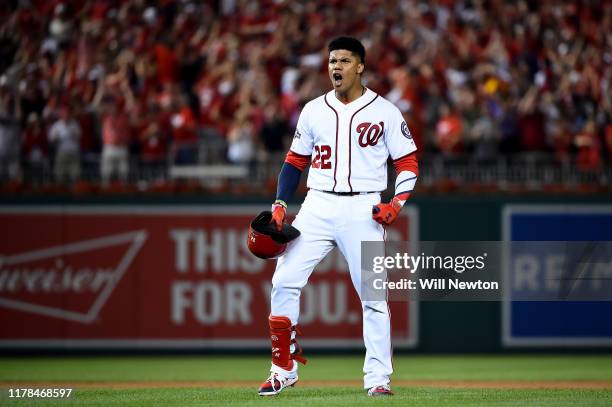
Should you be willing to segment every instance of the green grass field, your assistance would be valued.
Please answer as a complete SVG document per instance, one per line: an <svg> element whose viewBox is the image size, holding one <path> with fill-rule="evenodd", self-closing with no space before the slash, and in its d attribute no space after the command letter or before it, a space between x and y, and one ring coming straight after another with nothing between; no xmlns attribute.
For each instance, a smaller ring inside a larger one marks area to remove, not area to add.
<svg viewBox="0 0 612 407"><path fill-rule="evenodd" d="M84 405L89 406L200 406L204 405L251 406L279 405L282 399L294 405L325 406L385 405L392 406L612 406L612 355L572 356L509 356L403 356L394 358L393 389L396 395L389 398L368 398L360 385L362 358L358 356L312 356L307 366L300 368L300 383L276 397L263 398L256 395L257 385L267 376L268 357L128 357L0 358L0 406L42 405L47 406ZM7 387L34 387L43 385L47 387L71 386L75 389L72 399L8 399Z"/></svg>

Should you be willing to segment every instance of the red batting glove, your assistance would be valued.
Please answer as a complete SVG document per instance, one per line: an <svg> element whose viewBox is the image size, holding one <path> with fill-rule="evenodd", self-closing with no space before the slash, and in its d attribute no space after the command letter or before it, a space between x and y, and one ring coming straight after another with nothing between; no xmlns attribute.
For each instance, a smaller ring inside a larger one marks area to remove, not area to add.
<svg viewBox="0 0 612 407"><path fill-rule="evenodd" d="M402 205L397 197L395 197L388 203L380 203L372 207L372 218L377 222L385 226L390 226L394 221L397 217L400 212Z"/></svg>
<svg viewBox="0 0 612 407"><path fill-rule="evenodd" d="M282 228L286 213L286 204L283 206L284 202L280 201L276 201L272 206L272 218L271 223L274 223L277 230L281 232Z"/></svg>

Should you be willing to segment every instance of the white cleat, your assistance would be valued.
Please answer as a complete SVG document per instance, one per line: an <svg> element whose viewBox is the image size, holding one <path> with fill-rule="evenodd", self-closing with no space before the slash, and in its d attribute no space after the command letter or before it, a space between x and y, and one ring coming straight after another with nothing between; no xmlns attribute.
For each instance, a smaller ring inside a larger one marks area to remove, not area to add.
<svg viewBox="0 0 612 407"><path fill-rule="evenodd" d="M261 396L273 396L278 394L286 388L289 387L293 387L298 380L297 374L294 378L287 378L277 373L272 372L270 376L259 388L258 393Z"/></svg>
<svg viewBox="0 0 612 407"><path fill-rule="evenodd" d="M367 395L373 397L388 396L393 396L394 393L391 391L390 386L386 385L379 385L381 386L376 386L369 389L367 393L369 394Z"/></svg>

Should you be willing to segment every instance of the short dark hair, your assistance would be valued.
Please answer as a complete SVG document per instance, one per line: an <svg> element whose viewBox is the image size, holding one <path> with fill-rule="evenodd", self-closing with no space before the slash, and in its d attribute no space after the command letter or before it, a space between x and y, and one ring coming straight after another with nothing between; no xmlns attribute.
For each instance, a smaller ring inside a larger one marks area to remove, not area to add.
<svg viewBox="0 0 612 407"><path fill-rule="evenodd" d="M361 63L365 64L365 49L362 43L357 39L353 37L342 36L334 39L329 43L328 48L328 52L340 49L348 50L360 57Z"/></svg>

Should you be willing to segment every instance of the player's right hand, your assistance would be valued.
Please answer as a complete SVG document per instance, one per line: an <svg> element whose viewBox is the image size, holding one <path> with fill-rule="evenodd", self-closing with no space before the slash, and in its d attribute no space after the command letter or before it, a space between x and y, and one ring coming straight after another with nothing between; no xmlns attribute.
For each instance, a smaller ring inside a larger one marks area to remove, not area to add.
<svg viewBox="0 0 612 407"><path fill-rule="evenodd" d="M277 200L272 206L272 216L271 223L275 224L276 229L281 232L286 213L286 205L283 201Z"/></svg>

